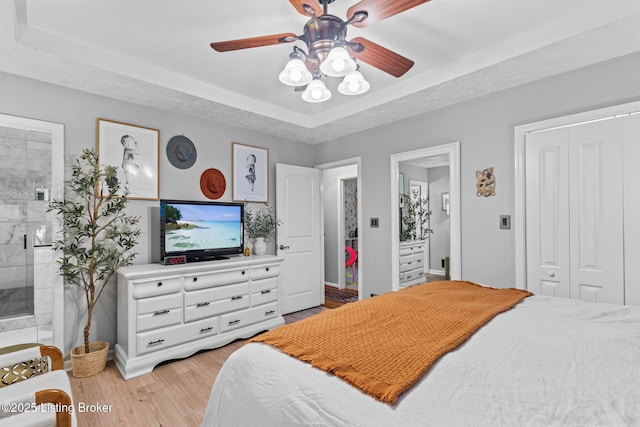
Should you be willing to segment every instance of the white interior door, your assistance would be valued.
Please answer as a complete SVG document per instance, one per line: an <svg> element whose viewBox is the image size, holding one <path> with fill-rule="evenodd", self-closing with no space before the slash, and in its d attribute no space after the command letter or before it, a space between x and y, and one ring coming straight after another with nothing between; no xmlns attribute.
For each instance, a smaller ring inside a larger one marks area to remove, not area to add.
<svg viewBox="0 0 640 427"><path fill-rule="evenodd" d="M534 293L575 298L593 302L624 303L623 189L622 182L622 128L620 119L611 119L528 134L526 138L526 224L527 286Z"/></svg>
<svg viewBox="0 0 640 427"><path fill-rule="evenodd" d="M640 306L640 257L640 214L640 192L638 188L640 184L640 170L638 163L640 156L640 113L623 117L623 162L622 167L624 175L623 179L624 183L624 215L625 221L624 225L625 279L625 304L630 305Z"/></svg>
<svg viewBox="0 0 640 427"><path fill-rule="evenodd" d="M569 127L569 166L570 212L571 294L573 298L594 302L624 303L623 189L622 182L622 131L621 118L616 118Z"/></svg>
<svg viewBox="0 0 640 427"><path fill-rule="evenodd" d="M527 287L532 292L545 295L570 297L569 222L568 165L568 127L547 131L534 133L526 135L526 219Z"/></svg>
<svg viewBox="0 0 640 427"><path fill-rule="evenodd" d="M321 305L324 301L322 234L320 187L321 172L317 169L281 164L276 164L276 211L279 219L283 222L277 232L277 255L284 257L281 267L281 293L280 300L282 313L285 314Z"/></svg>

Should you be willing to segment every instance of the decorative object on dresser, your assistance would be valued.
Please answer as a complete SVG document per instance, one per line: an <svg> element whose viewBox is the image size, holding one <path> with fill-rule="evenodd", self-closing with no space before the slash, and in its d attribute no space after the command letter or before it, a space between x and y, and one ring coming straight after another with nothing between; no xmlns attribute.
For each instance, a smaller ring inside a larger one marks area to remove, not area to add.
<svg viewBox="0 0 640 427"><path fill-rule="evenodd" d="M119 169L116 176L127 187L129 199L159 200L159 130L98 118L97 123L97 151L101 164Z"/></svg>
<svg viewBox="0 0 640 427"><path fill-rule="evenodd" d="M249 238L254 240L253 251L254 255L264 255L266 252L266 244L265 239L271 237L276 229L282 222L276 219L272 209L268 204L265 209L254 212L248 207L245 209L244 216L244 224L245 230Z"/></svg>
<svg viewBox="0 0 640 427"><path fill-rule="evenodd" d="M243 202L267 202L268 198L269 182L268 184L269 160L268 149L254 146L240 144L236 142L232 142L232 165L233 169L232 186L232 197L234 201Z"/></svg>
<svg viewBox="0 0 640 427"><path fill-rule="evenodd" d="M238 256L228 260L203 262L176 266L166 266L155 264L128 266L118 271L118 296L117 343L115 347L116 365L125 380L151 372L158 363L168 360L187 357L200 350L220 347L240 338L248 338L259 332L272 329L285 323L281 315L278 302L280 265L283 259L275 256L249 257Z"/></svg>
<svg viewBox="0 0 640 427"><path fill-rule="evenodd" d="M411 240L400 242L399 256L400 268L400 279L399 283L400 287L406 287L421 283L425 281L424 272L424 254L426 242L425 240Z"/></svg>
<svg viewBox="0 0 640 427"><path fill-rule="evenodd" d="M95 306L103 291L119 268L130 264L137 254L134 250L141 232L137 226L139 217L126 215L128 189L121 187L116 168L111 166L101 167L98 156L94 150L85 149L80 157L72 164L71 171L72 178L65 182L66 190L66 198L62 200L53 199L49 204L48 211L54 211L60 222L61 232L53 244L54 249L60 251L59 270L66 284L80 287L84 293L84 297L78 298L79 304L78 309L82 313L86 310L87 320L83 330L84 344L71 350L74 376L82 377L96 374L104 369L109 344L105 342L90 343L89 338ZM96 360L96 364L88 364L84 359ZM100 356L95 357L94 351L101 351Z"/></svg>

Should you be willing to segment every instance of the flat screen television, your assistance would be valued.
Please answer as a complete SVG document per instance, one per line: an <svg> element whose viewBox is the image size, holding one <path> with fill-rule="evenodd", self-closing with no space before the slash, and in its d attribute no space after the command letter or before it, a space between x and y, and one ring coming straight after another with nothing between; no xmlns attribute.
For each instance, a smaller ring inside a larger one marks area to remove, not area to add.
<svg viewBox="0 0 640 427"><path fill-rule="evenodd" d="M160 253L162 261L167 257L185 255L187 262L192 262L219 259L226 259L225 255L242 254L244 250L244 231L243 227L244 205L240 203L210 202L170 200L162 199L160 203Z"/></svg>

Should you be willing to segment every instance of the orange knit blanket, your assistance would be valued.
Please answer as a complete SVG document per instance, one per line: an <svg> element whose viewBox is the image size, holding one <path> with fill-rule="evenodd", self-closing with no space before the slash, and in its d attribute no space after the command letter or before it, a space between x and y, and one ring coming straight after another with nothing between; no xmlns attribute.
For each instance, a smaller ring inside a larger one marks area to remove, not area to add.
<svg viewBox="0 0 640 427"><path fill-rule="evenodd" d="M532 293L522 290L489 288L468 282L456 281L444 281L423 284L343 306L273 330L255 337L250 341L270 344L288 354L339 377L377 399L388 404L394 404L400 396L420 379L440 357L460 345L482 326L498 314L511 308Z"/></svg>

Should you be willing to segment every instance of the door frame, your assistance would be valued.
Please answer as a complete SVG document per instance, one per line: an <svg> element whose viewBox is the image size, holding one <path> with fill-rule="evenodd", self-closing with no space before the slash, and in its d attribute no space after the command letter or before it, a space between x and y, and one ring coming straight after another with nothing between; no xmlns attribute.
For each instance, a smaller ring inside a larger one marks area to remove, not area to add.
<svg viewBox="0 0 640 427"><path fill-rule="evenodd" d="M314 167L322 171L339 167L357 165L357 174L356 178L357 182L357 217L358 227L362 229L363 220L362 207L362 158L358 156L328 163L320 164ZM363 299L363 291L362 287L363 281L363 262L358 262L357 270L358 284L358 300ZM322 242L322 248L324 248L324 209L321 209L321 224L322 230L321 234ZM364 233L360 232L358 236L358 248L364 248ZM324 199L324 190L321 185L321 203ZM342 251L342 264L344 265L344 250ZM324 282L324 264L322 269ZM360 258L361 250L359 250L358 258ZM344 276L344 266L341 269ZM343 223L338 228L343 228Z"/></svg>
<svg viewBox="0 0 640 427"><path fill-rule="evenodd" d="M554 118L546 120L515 126L514 131L514 154L515 180L514 184L515 196L515 205L513 226L515 233L515 287L521 289L527 289L526 252L526 196L525 143L527 134L558 128L573 126L595 121L605 120L640 113L640 102L634 102Z"/></svg>
<svg viewBox="0 0 640 427"><path fill-rule="evenodd" d="M7 127L50 134L51 138L51 163L52 167L51 186L49 200L62 199L64 195L64 124L4 114L0 114L0 125ZM53 292L52 310L53 314L52 319L53 345L59 348L64 352L64 283L62 277L58 272L57 263L54 261L51 271L51 280ZM60 231L60 224L54 219L50 224L52 232L52 238L56 239ZM63 255L58 252L53 254L56 262ZM24 317L28 319L37 317L34 310L34 314ZM36 303L34 296L34 308Z"/></svg>
<svg viewBox="0 0 640 427"><path fill-rule="evenodd" d="M462 276L461 216L460 195L461 191L460 172L461 168L460 147L460 141L390 155L390 178L391 234L390 238L391 256L391 275L392 291L399 290L399 203L398 184L399 162L428 157L447 155L449 159L450 199L450 275L452 280L460 280Z"/></svg>

